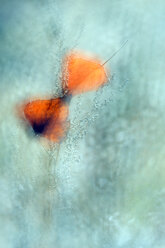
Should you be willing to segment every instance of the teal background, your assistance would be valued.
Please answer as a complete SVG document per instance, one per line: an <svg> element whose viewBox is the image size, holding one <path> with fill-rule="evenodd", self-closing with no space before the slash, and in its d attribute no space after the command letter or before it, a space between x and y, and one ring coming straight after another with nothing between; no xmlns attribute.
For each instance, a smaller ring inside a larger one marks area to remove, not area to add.
<svg viewBox="0 0 165 248"><path fill-rule="evenodd" d="M38 1L0 0L0 160L0 248L107 248L165 248L165 83L164 62L165 54L165 33L164 29L165 17L164 13L165 5L164 0L124 0L89 0L58 0ZM40 140L28 135L23 124L17 117L16 105L30 98L57 95L61 94L60 76L63 56L72 49L87 51L91 56L97 56L103 61L109 58L122 44L125 40L129 40L126 46L105 66L112 73L109 83L97 91L74 97L70 105L70 129L66 139L61 143L57 160L58 146L54 146L50 151L41 144Z"/></svg>

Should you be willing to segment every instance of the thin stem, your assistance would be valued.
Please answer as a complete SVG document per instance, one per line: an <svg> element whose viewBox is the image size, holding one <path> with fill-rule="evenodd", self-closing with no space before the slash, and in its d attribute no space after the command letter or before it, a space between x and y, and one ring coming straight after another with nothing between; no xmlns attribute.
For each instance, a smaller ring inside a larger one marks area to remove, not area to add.
<svg viewBox="0 0 165 248"><path fill-rule="evenodd" d="M50 147L48 160L48 179L49 195L49 204L48 208L49 208L48 213L48 217L50 224L52 220L53 208L53 204L55 189L55 179L54 181L55 173L55 167L57 166L58 162L60 148L60 144L59 143L56 150L55 147ZM56 151L55 161L54 158L54 153ZM54 164L53 162L54 160Z"/></svg>
<svg viewBox="0 0 165 248"><path fill-rule="evenodd" d="M101 65L103 66L115 56L126 44L128 41L127 39L120 48L112 54L112 56Z"/></svg>

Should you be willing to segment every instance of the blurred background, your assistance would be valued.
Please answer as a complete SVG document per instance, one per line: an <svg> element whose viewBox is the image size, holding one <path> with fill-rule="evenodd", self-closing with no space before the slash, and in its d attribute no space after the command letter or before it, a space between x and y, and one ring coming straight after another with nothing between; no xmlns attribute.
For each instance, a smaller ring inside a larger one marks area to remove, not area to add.
<svg viewBox="0 0 165 248"><path fill-rule="evenodd" d="M165 242L165 89L165 78L164 67L165 47L164 14L165 4L163 0L124 0L76 0L23 0L0 0L0 7L0 157L0 247L5 248L117 248L165 248ZM110 82L98 91L75 96L70 105L70 129L66 139L61 143L58 158L56 145L49 150L43 146L39 139L29 136L16 114L16 106L25 100L34 97L58 95L61 93L60 77L63 57L71 50L81 50L100 58L104 63L127 39L127 43L119 52L105 67L111 72Z"/></svg>

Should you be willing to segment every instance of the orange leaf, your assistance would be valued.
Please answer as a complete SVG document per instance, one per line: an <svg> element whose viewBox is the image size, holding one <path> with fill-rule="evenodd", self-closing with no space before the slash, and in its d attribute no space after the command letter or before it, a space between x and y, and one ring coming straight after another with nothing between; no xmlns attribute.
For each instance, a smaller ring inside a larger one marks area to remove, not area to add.
<svg viewBox="0 0 165 248"><path fill-rule="evenodd" d="M101 64L100 62L94 59L90 59L81 54L77 53L75 54L73 53L66 57L64 64L63 74L62 78L63 84L63 89L66 94L69 94L74 95L90 91L97 90L97 89L108 81L108 77L107 77L105 69Z"/></svg>

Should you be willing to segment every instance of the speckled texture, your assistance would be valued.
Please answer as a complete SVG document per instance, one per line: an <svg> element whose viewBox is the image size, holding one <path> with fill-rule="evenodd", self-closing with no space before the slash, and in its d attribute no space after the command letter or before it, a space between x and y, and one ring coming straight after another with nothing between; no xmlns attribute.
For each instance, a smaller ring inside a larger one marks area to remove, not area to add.
<svg viewBox="0 0 165 248"><path fill-rule="evenodd" d="M163 0L127 0L123 1L119 0L50 0L46 1L30 0L1 0L0 8L0 137L0 247L5 248L148 248L165 248L165 113L165 78L164 67L165 49L164 12L165 4ZM84 50L104 61L108 59L121 45L128 38L128 43L106 66L111 72L110 83L97 91L74 97L70 104L70 127L67 137L60 145L48 147L45 143L27 133L23 124L16 116L16 105L29 98L62 94L60 82L62 58L65 54L72 49Z"/></svg>

